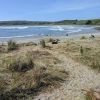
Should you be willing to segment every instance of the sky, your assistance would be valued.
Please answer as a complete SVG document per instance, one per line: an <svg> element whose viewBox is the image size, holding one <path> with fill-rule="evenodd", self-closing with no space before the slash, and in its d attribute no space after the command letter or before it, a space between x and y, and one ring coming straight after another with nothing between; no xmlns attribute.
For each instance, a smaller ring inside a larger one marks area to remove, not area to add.
<svg viewBox="0 0 100 100"><path fill-rule="evenodd" d="M23 20L40 21L54 21L70 19L91 19L100 18L100 0L0 0L0 19L1 21L8 20Z"/></svg>

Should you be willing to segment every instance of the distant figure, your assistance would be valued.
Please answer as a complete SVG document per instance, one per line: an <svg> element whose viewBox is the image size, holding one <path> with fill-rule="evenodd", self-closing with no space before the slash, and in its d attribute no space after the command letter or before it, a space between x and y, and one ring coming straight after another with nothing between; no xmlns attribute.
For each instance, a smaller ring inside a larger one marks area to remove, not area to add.
<svg viewBox="0 0 100 100"><path fill-rule="evenodd" d="M68 36L68 34L65 35Z"/></svg>
<svg viewBox="0 0 100 100"><path fill-rule="evenodd" d="M91 38L95 38L95 36L93 35L91 35Z"/></svg>

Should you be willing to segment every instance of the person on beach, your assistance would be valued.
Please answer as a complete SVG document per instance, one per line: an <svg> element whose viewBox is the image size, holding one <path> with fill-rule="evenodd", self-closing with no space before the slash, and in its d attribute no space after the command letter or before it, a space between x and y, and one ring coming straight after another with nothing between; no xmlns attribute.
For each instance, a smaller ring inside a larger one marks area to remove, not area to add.
<svg viewBox="0 0 100 100"><path fill-rule="evenodd" d="M68 34L65 35L68 36Z"/></svg>
<svg viewBox="0 0 100 100"><path fill-rule="evenodd" d="M95 38L95 36L91 34L91 38Z"/></svg>

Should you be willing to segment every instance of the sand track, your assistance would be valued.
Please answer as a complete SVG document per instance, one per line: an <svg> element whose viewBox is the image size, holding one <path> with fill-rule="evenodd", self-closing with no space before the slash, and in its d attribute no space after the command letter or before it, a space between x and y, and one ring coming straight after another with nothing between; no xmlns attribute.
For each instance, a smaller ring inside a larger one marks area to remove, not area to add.
<svg viewBox="0 0 100 100"><path fill-rule="evenodd" d="M52 53L52 54L63 62L62 65L63 66L65 70L70 72L70 76L69 81L65 81L60 88L55 90L50 93L45 93L41 94L33 99L36 100L85 100L83 99L79 99L83 94L81 89L93 88L93 89L95 88L100 89L100 73L97 72L93 70L87 66L80 64L76 62L71 59L66 57L64 54L60 54L59 52L52 52L50 50L50 53Z"/></svg>

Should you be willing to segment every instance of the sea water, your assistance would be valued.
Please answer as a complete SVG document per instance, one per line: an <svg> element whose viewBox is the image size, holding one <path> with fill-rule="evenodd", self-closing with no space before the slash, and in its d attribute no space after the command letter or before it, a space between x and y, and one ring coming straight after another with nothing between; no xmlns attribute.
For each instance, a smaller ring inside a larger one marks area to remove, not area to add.
<svg viewBox="0 0 100 100"><path fill-rule="evenodd" d="M83 34L93 34L99 31L95 30L95 27L97 26L83 26L75 25L77 26L73 25L55 25L51 26L51 25L49 26L0 26L0 40L5 41L11 39L17 39L21 38L19 39L30 38L39 38L45 36L54 36L52 37L61 36L66 36L66 33L69 37L72 36L76 36L81 34L85 35Z"/></svg>

